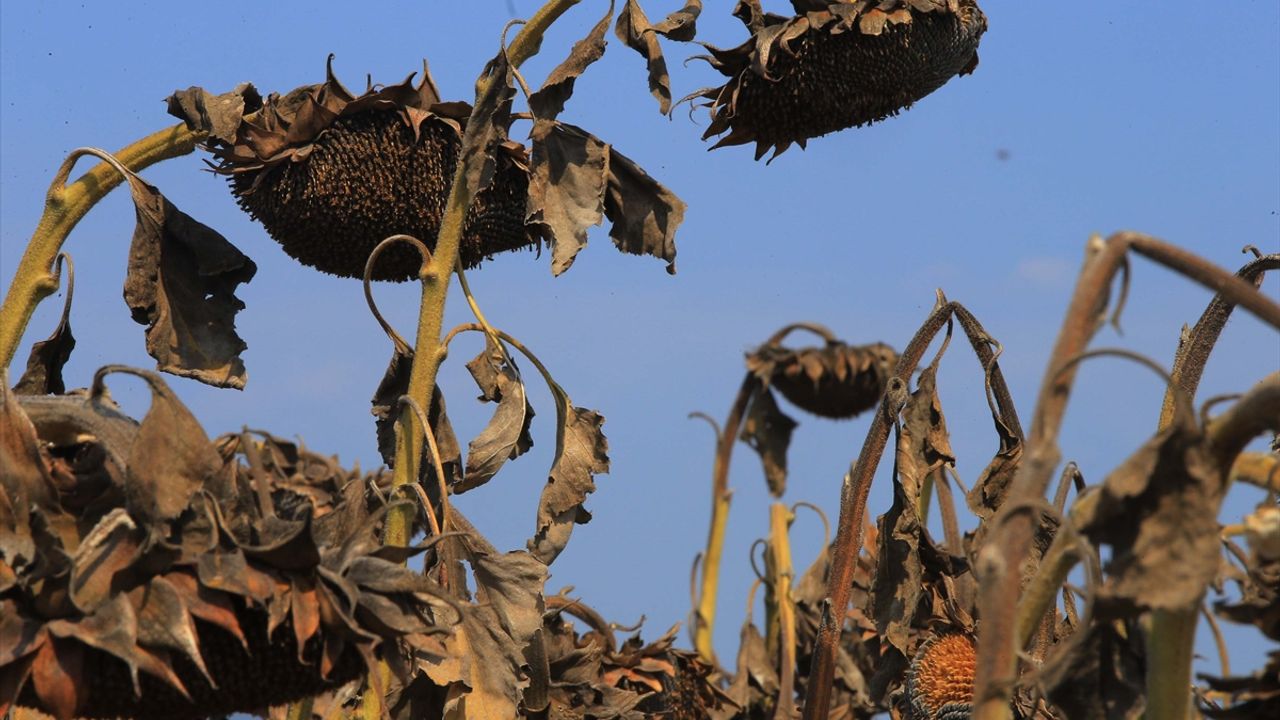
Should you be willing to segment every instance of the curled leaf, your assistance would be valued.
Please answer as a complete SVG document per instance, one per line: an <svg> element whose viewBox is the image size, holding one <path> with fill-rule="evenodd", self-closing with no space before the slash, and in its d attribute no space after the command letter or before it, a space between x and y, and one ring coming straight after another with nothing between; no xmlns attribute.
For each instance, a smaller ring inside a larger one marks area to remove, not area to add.
<svg viewBox="0 0 1280 720"><path fill-rule="evenodd" d="M74 270L69 256L61 252L57 258L56 276L60 275L63 262L67 264L67 284L63 310L58 324L51 335L43 341L35 342L32 346L25 369L14 389L16 393L27 395L61 394L65 392L62 370L74 349L76 342L71 330L69 318L74 292Z"/></svg>
<svg viewBox="0 0 1280 720"><path fill-rule="evenodd" d="M100 368L95 375L91 396L96 401L104 392L103 378L109 373L122 373L134 375L145 380L152 394L152 403L138 430L129 451L124 492L126 506L131 516L143 526L148 527L173 518L186 509L192 497L221 467L221 460L199 423L157 373L116 365Z"/></svg>
<svg viewBox="0 0 1280 720"><path fill-rule="evenodd" d="M221 387L242 389L247 378L240 354L247 346L235 332L234 317L245 306L234 294L236 286L249 281L256 272L256 265L215 231L185 215L156 189L131 173L128 178L138 220L131 245L124 295L135 321L146 326L146 347L160 370Z"/></svg>
<svg viewBox="0 0 1280 720"><path fill-rule="evenodd" d="M696 33L696 20L701 11L701 0L687 0L683 8L670 14L666 19L656 25L651 24L636 0L627 0L619 17L615 30L617 37L645 58L648 69L648 79L651 92L658 101L663 114L670 113L672 96L668 71L657 36L661 35L674 40L691 41Z"/></svg>
<svg viewBox="0 0 1280 720"><path fill-rule="evenodd" d="M479 486L494 476L508 459L514 459L532 447L533 441L529 431L534 412L527 400L524 386L515 367L502 349L487 340L485 349L466 365L481 390L480 400L499 403L493 416L482 432L469 443L464 478L454 486L454 491L459 493Z"/></svg>
<svg viewBox="0 0 1280 720"><path fill-rule="evenodd" d="M797 426L797 422L781 411L771 391L762 388L754 397L744 421L741 438L757 452L761 459L770 492L776 497L780 497L785 491L787 475L787 451L792 433Z"/></svg>
<svg viewBox="0 0 1280 720"><path fill-rule="evenodd" d="M527 543L533 556L549 565L566 546L574 524L582 524L591 520L583 505L587 495L595 490L593 474L609 472L607 441L602 431L604 417L594 411L574 407L567 396L557 388L553 388L557 403L558 423L555 459L539 502L535 534Z"/></svg>

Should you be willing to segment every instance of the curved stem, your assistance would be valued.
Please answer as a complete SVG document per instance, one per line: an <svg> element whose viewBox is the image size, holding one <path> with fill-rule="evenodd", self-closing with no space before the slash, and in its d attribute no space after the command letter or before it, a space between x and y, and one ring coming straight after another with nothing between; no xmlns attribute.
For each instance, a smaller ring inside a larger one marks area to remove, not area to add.
<svg viewBox="0 0 1280 720"><path fill-rule="evenodd" d="M44 212L29 242L0 308L0 367L7 367L12 360L34 310L43 299L56 292L58 284L52 272L54 261L71 231L92 207L126 178L119 170L137 171L164 160L189 154L205 135L178 124L138 140L115 153L116 164L104 162L94 167L70 185L66 184L76 160L87 154L97 154L101 152L83 149L72 152L61 166L47 194Z"/></svg>
<svg viewBox="0 0 1280 720"><path fill-rule="evenodd" d="M698 603L694 617L694 647L704 662L716 667L713 638L719 575L732 494L728 487L728 475L732 453L748 402L758 389L760 381L751 373L747 373L726 419L723 431L718 432L716 451L713 467L712 496L712 510L706 550L703 562Z"/></svg>
<svg viewBox="0 0 1280 720"><path fill-rule="evenodd" d="M419 321L407 395L424 408L430 407L437 374L447 351L441 340L445 304L449 280L456 266L467 213L478 190L467 183L468 163L461 159L454 172L432 258L420 271L421 291ZM580 0L548 0L528 21L505 50L510 65L513 69L538 52L544 34L552 23ZM397 435L393 487L418 481L424 433L417 416L409 406L401 409L401 425L407 430ZM384 543L407 545L414 515L412 508L400 506L388 512ZM360 712L365 720L380 720L385 713L383 698L374 692L367 692ZM467 150L480 144L483 130L478 123L469 123L464 133L461 158L467 158ZM476 82L477 104L492 92L501 79L485 72ZM383 678L390 674L384 661L373 671ZM484 153L475 153L475 159L482 162Z"/></svg>
<svg viewBox="0 0 1280 720"><path fill-rule="evenodd" d="M1060 456L1057 440L1077 369L1059 370L1064 363L1082 353L1098 327L1098 317L1106 306L1111 282L1130 251L1137 252L1219 293L1224 300L1241 306L1271 326L1280 328L1280 306L1243 280L1197 256L1152 237L1126 231L1112 236L1104 243L1099 238L1090 242L1089 255L1079 279L1044 376L1024 456L1011 486L1008 504L1014 508L1043 497ZM994 518L996 531L980 552L976 569L984 578L978 604L983 623L979 634L974 716L978 720L1004 720L1011 716L1010 702L1017 675L1014 607L1020 595L1024 564L1028 562L1035 528L1030 514L1014 513Z"/></svg>

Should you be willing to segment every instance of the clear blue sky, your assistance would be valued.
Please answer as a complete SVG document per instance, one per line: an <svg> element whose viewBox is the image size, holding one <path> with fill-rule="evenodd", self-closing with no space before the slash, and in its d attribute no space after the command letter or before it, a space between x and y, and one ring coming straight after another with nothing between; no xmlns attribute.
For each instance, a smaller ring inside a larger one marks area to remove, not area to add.
<svg viewBox="0 0 1280 720"><path fill-rule="evenodd" d="M568 584L610 618L627 624L647 615L646 636L656 636L687 614L689 563L705 542L713 438L703 423L685 419L693 409L724 417L743 372L742 354L787 321L820 321L850 341L904 345L933 304L935 287L967 305L1006 347L1002 363L1026 419L1088 235L1131 228L1157 235L1234 269L1247 242L1275 253L1280 243L1280 4L1266 0L1211 6L1193 2L1036 3L987 0L990 25L975 74L954 81L895 120L813 141L766 166L741 147L705 152L705 115L661 117L646 88L641 58L613 40L562 116L612 142L689 202L675 277L654 259L620 255L599 229L567 275L551 278L549 255L504 255L469 277L487 317L537 351L577 402L604 412L614 467L587 505L594 516L552 568L550 592ZM264 92L321 81L328 52L347 86L399 81L426 57L446 99L471 99L474 79L512 13L532 13L534 1L369 2L353 4L283 2L215 5L161 2L4 2L0 14L0 279L7 288L53 172L68 151L83 144L113 149L171 123L162 101L172 90L198 84L218 93L248 79ZM248 306L239 319L250 379L243 393L169 380L212 435L249 425L304 438L309 446L369 468L378 464L369 402L391 348L366 310L358 282L324 276L295 264L236 207L222 180L206 172L198 154L149 169L143 175L186 212L219 230L259 264L258 276L238 293ZM133 213L127 194L117 193L88 215L66 244L79 270L73 323L79 344L67 372L68 385L83 386L102 363L153 364L120 296ZM1162 391L1157 377L1131 363L1106 358L1085 365L1061 442L1092 483L1098 481L1154 431ZM458 503L500 547L520 547L531 530L554 439L553 405L532 377L536 449ZM1094 346L1123 346L1170 363L1181 325L1197 318L1210 294L1138 259L1123 337L1105 329ZM740 446L730 480L735 490L717 638L720 655L731 662L750 578L746 548L767 530L767 498L756 458ZM809 500L834 511L841 476L863 441L867 419L832 424L789 409L802 422L792 446L788 501ZM970 484L995 450L977 363L957 345L944 361L940 384L962 476ZM1280 365L1278 336L1243 315L1227 328L1200 395L1240 391ZM488 418L462 365L479 347L470 337L452 356L441 378L460 437L472 437ZM604 0L592 0L565 17L525 73L534 84L603 11ZM726 47L745 38L726 1L707 3L699 38ZM666 45L678 97L720 78L701 63L680 64L697 46ZM382 285L376 290L383 312L407 334L416 318L416 288ZM808 564L822 538L819 524L803 514L795 529L796 563ZM1252 632L1231 634L1237 669L1256 667L1265 649ZM61 307L57 297L39 308L27 342L47 336ZM139 416L148 402L140 384L121 378L112 389ZM1226 513L1237 518L1262 496L1239 488ZM875 516L890 504L884 471L870 499ZM465 303L452 298L448 323L468 321ZM657 17L679 3L648 1L645 9Z"/></svg>

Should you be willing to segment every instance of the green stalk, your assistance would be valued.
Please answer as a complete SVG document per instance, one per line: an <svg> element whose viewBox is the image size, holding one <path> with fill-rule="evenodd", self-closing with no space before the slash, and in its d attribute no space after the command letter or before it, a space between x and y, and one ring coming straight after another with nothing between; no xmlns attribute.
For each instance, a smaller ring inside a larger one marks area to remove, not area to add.
<svg viewBox="0 0 1280 720"><path fill-rule="evenodd" d="M70 185L66 184L75 163L80 157L93 151L79 149L70 154L59 169L47 193L44 212L18 266L0 309L0 367L7 367L12 360L34 310L42 300L57 291L58 283L52 272L54 261L71 231L90 209L126 178L105 162L98 164ZM115 153L114 157L129 170L136 172L161 161L190 154L205 133L190 130L183 124L178 124L138 140Z"/></svg>
<svg viewBox="0 0 1280 720"><path fill-rule="evenodd" d="M789 536L789 528L794 516L785 504L775 502L770 509L770 530L769 553L767 562L770 579L766 602L770 617L769 628L769 638L774 640L776 647L771 649L771 655L775 653L779 667L779 690L774 717L779 720L792 718L795 714L794 685L796 661L796 617L794 603L791 592L793 574Z"/></svg>
<svg viewBox="0 0 1280 720"><path fill-rule="evenodd" d="M408 393L422 408L429 408L437 374L447 352L441 341L444 310L449 281L455 269L466 216L476 193L466 182L467 167L460 161L455 170L433 254L420 271L421 290L420 313ZM524 25L506 50L510 67L515 68L538 52L544 34L551 24L580 0L549 0ZM400 414L393 487L417 482L424 432L415 413L406 407ZM415 511L412 506L393 507L387 514L384 543L388 545L408 545ZM375 692L365 692L361 715L367 720L380 720L384 715L383 699ZM477 101L493 90L493 84L501 79L486 75L476 82ZM463 139L463 148L475 144L479 128L469 124ZM384 661L375 671L381 678L389 678L389 669Z"/></svg>

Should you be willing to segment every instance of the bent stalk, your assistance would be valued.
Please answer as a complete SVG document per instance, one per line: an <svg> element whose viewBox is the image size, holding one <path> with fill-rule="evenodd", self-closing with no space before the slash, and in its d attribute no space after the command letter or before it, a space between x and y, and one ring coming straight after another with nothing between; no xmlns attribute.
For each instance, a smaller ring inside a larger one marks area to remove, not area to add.
<svg viewBox="0 0 1280 720"><path fill-rule="evenodd" d="M55 259L69 234L89 210L125 179L109 162L101 162L68 186L67 182L77 159L96 152L81 148L71 153L60 167L47 193L44 212L29 242L0 308L0 367L7 367L12 360L34 310L42 300L57 291L58 283L52 271ZM191 153L206 134L190 130L183 124L178 124L140 139L115 153L114 157L128 170L136 172L159 162Z"/></svg>

